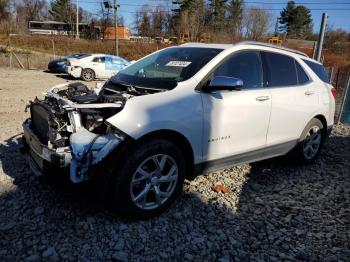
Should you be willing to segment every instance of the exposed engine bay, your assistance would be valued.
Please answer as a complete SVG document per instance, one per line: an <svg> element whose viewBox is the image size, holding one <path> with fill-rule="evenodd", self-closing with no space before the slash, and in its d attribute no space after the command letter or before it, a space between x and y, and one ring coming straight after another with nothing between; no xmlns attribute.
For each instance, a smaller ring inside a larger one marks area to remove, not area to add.
<svg viewBox="0 0 350 262"><path fill-rule="evenodd" d="M46 92L43 100L37 98L29 103L26 109L30 108L31 118L24 122L24 143L29 144L37 143L30 146L32 159L39 159L36 163L43 170L41 159L50 162L58 162L60 166L70 166L70 177L73 182L77 183L88 179L87 174L91 165L98 163L107 155L124 139L123 135L117 129L106 122L107 119L121 111L127 101L135 96L140 96L162 91L161 89L144 88L131 86L109 80L100 88L96 87L93 91L81 83L64 84L53 87Z"/></svg>
<svg viewBox="0 0 350 262"><path fill-rule="evenodd" d="M51 148L55 148L69 146L69 138L72 133L78 131L81 126L91 132L97 134L105 134L108 130L105 120L122 110L127 100L135 96L146 95L156 91L154 90L138 90L134 87L126 86L119 84L106 82L102 88L93 90L81 83L75 83L53 87L45 95L44 101L37 98L28 105L31 112L33 130L38 136L41 142L48 145Z"/></svg>

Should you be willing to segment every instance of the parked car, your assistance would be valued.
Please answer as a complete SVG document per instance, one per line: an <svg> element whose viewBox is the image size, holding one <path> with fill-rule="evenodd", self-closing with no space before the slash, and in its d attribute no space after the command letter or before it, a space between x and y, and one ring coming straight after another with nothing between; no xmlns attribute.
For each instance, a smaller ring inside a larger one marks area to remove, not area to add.
<svg viewBox="0 0 350 262"><path fill-rule="evenodd" d="M92 91L80 83L55 86L48 90L44 100L35 99L30 105L31 117L24 122L24 142L31 169L37 175L52 174L52 170L69 169L70 180L75 184L93 178L107 195L114 209L125 215L137 218L147 218L159 214L170 205L181 192L184 179L190 179L203 172L261 160L289 153L302 163L310 163L316 158L333 125L335 91L328 79L322 64L297 51L258 42L243 42L233 45L192 43L164 49L147 56L126 68L107 81L102 88Z"/></svg>
<svg viewBox="0 0 350 262"><path fill-rule="evenodd" d="M63 73L65 72L65 68L67 64L67 59L72 58L79 59L84 57L88 55L86 54L71 54L73 55L69 55L61 57L61 58L50 61L48 65L48 71L56 73Z"/></svg>
<svg viewBox="0 0 350 262"><path fill-rule="evenodd" d="M96 78L102 79L104 78L106 79L111 77L130 64L130 62L118 56L115 56L103 54L93 54L80 59L72 58L68 59L67 65L64 71L75 78L80 78L86 81L91 81Z"/></svg>

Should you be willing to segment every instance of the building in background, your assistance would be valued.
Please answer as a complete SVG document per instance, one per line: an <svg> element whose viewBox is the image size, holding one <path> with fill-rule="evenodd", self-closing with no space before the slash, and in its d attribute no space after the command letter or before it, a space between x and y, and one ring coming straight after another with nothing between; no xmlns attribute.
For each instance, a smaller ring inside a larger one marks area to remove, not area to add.
<svg viewBox="0 0 350 262"><path fill-rule="evenodd" d="M124 26L118 26L118 35L119 39L128 40L130 40L131 32L129 28ZM104 38L107 39L115 39L115 27L107 27L104 32Z"/></svg>

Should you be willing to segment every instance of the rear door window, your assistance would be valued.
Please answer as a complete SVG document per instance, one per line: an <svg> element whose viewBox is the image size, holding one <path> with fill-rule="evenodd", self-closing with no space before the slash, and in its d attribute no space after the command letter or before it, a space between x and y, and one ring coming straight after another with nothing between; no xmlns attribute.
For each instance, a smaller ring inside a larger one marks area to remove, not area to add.
<svg viewBox="0 0 350 262"><path fill-rule="evenodd" d="M329 80L326 72L323 66L320 64L306 60L303 60L313 71L323 82L328 83L329 83Z"/></svg>
<svg viewBox="0 0 350 262"><path fill-rule="evenodd" d="M105 57L95 57L93 60L93 62L100 63L104 63L105 61Z"/></svg>
<svg viewBox="0 0 350 262"><path fill-rule="evenodd" d="M288 56L281 54L269 52L263 52L264 61L267 68L266 72L267 84L268 87L278 87L298 85L298 81L295 63L294 59Z"/></svg>

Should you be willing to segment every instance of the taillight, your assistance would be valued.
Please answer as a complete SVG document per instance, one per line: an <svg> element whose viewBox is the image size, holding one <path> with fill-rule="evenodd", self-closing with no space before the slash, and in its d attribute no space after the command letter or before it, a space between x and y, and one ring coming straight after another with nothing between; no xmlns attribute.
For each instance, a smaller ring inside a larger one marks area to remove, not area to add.
<svg viewBox="0 0 350 262"><path fill-rule="evenodd" d="M337 92L335 88L333 88L332 87L331 92L334 98L336 97Z"/></svg>

